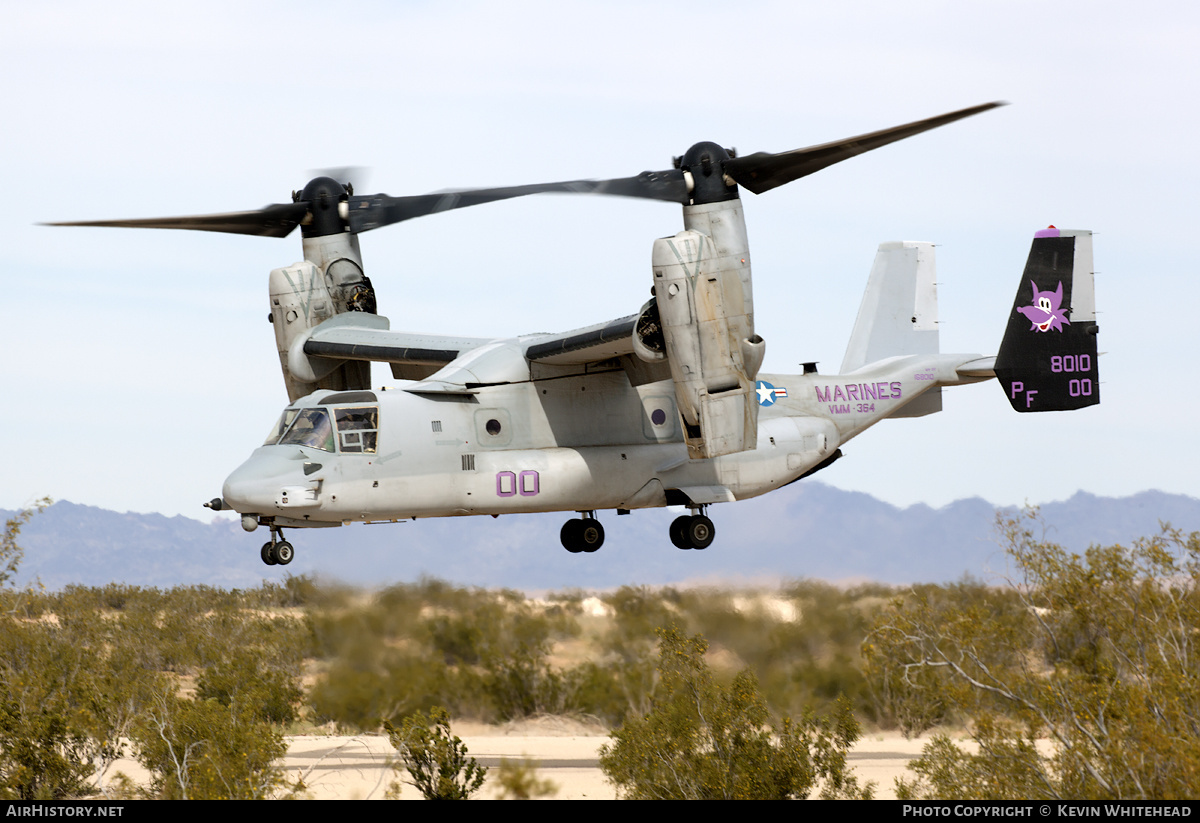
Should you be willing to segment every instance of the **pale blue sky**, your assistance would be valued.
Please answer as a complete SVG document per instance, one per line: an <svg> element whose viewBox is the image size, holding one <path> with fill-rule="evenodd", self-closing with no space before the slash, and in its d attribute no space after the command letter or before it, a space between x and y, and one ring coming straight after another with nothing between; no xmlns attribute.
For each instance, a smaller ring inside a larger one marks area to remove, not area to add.
<svg viewBox="0 0 1200 823"><path fill-rule="evenodd" d="M245 209L287 200L315 168L353 164L371 169L356 189L408 195L446 188L627 175L663 167L699 139L750 151L786 151L1002 98L1012 105L879 150L762 196L744 195L754 268L758 332L767 340L766 371L794 371L803 359L838 368L877 243L901 238L937 242L943 351L995 353L1034 230L1048 225L1094 229L1104 405L1071 415L1016 415L995 383L947 390L942 415L885 422L845 447L847 458L819 477L902 505L979 495L996 504L1062 500L1078 490L1113 496L1154 488L1196 496L1200 391L1193 370L1200 285L1195 255L1200 14L1193 3L1142 3L1108 11L1093 3L557 3L201 3L11 4L0 37L5 125L0 136L7 185L0 212L6 261L0 327L11 461L0 486L0 507L13 508L40 494L113 509L209 517L199 506L263 437L286 400L267 316L267 273L300 257L299 235L283 240L190 233L36 227L35 221L176 215ZM636 311L648 296L651 241L682 227L677 206L623 200L542 197L440 215L363 235L364 259L392 328L481 336L570 329Z"/></svg>

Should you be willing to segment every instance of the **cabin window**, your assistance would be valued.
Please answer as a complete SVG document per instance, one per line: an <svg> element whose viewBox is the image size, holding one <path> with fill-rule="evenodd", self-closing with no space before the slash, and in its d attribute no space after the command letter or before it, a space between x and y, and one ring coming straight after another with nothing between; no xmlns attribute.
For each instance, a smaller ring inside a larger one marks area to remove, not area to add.
<svg viewBox="0 0 1200 823"><path fill-rule="evenodd" d="M343 453L376 453L378 429L378 407L373 407L337 409L334 411L340 443L340 448Z"/></svg>

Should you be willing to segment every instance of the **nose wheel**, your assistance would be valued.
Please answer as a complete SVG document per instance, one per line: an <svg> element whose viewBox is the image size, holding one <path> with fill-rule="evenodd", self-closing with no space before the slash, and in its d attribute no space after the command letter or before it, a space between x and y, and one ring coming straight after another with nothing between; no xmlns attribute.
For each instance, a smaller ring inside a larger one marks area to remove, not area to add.
<svg viewBox="0 0 1200 823"><path fill-rule="evenodd" d="M701 550L708 548L712 543L715 537L715 527L711 520L702 513L680 516L673 521L669 529L670 541L678 548L684 550L696 549Z"/></svg>
<svg viewBox="0 0 1200 823"><path fill-rule="evenodd" d="M589 553L597 551L603 544L605 535L603 526L594 517L591 511L582 513L582 518L567 521L563 526L560 532L560 539L563 547L572 553Z"/></svg>
<svg viewBox="0 0 1200 823"><path fill-rule="evenodd" d="M272 529L272 537L271 541L263 545L261 551L261 559L268 566L289 564L294 558L294 546L282 538L282 529Z"/></svg>

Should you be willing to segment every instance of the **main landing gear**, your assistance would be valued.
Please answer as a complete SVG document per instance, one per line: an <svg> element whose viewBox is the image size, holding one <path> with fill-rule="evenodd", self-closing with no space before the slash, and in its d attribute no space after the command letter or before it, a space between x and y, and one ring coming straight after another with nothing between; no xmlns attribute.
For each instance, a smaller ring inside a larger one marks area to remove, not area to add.
<svg viewBox="0 0 1200 823"><path fill-rule="evenodd" d="M673 521L669 529L669 533L672 544L683 550L695 549L700 550L706 549L713 542L715 535L715 527L711 520L703 513L706 507L701 506L698 513L680 516Z"/></svg>
<svg viewBox="0 0 1200 823"><path fill-rule="evenodd" d="M571 553L577 553L584 552L589 553L597 551L603 544L605 535L603 526L594 517L594 511L583 511L581 519L570 519L564 524L560 532L560 539L564 548Z"/></svg>
<svg viewBox="0 0 1200 823"><path fill-rule="evenodd" d="M669 534L672 544L683 550L703 550L711 545L715 537L715 525L705 514L706 506L692 507L692 514L678 517L670 525ZM562 527L560 534L561 544L571 553L589 553L597 551L603 544L605 537L604 527L595 519L593 511L581 511L579 519L568 520ZM265 545L264 558L267 550Z"/></svg>
<svg viewBox="0 0 1200 823"><path fill-rule="evenodd" d="M263 545L261 551L261 559L268 566L289 564L294 558L294 548L289 542L283 539L282 528L272 526L271 531L271 541Z"/></svg>

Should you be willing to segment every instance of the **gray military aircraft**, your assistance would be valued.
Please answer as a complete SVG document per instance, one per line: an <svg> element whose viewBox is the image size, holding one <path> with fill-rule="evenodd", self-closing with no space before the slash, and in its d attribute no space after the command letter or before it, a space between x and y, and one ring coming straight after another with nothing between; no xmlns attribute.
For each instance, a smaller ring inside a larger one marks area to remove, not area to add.
<svg viewBox="0 0 1200 823"><path fill-rule="evenodd" d="M1038 231L998 355L940 354L933 245L921 241L880 245L839 375L823 375L806 363L801 374L760 374L766 344L755 330L750 259L739 189L762 193L853 156L1003 104L989 103L881 131L790 152L741 156L710 141L693 145L669 170L604 181L588 180L410 196L356 195L351 187L325 175L312 180L288 202L245 212L187 217L52 224L187 229L282 237L301 227L304 260L270 272L270 315L290 402L260 448L229 476L210 509L238 511L247 532L266 525L272 534L260 554L268 565L291 563L295 552L282 530L445 516L578 511L561 529L561 543L570 552L596 552L605 540L596 512L680 505L691 511L670 524L669 540L680 549L706 549L715 537L708 506L762 495L826 468L842 456L840 446L884 418L922 416L941 410L941 388L997 378L1019 412L1075 409L1100 402L1090 231ZM615 195L681 203L685 230L653 243L651 299L634 315L562 333L491 339L395 331L377 311L375 290L363 270L358 234L423 215L526 195L552 192ZM395 384L375 390L370 383L370 362L389 363Z"/></svg>

